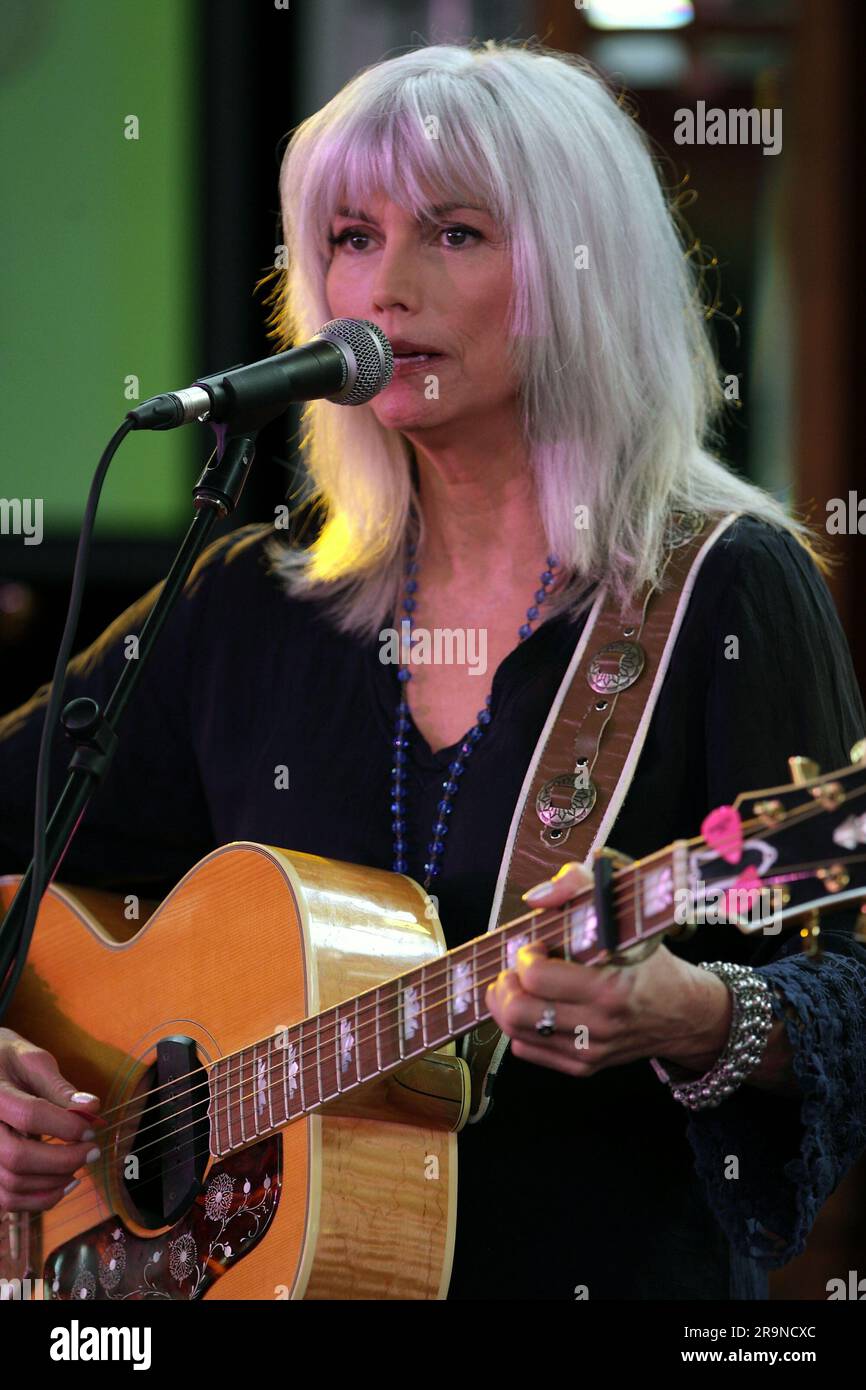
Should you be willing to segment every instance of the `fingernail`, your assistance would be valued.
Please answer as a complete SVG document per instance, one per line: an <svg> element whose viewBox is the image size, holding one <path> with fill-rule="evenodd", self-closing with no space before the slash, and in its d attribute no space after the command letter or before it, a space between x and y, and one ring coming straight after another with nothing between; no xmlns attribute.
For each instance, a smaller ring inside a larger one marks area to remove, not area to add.
<svg viewBox="0 0 866 1390"><path fill-rule="evenodd" d="M77 1187L80 1183L81 1179L73 1179L64 1189L64 1196L68 1194Z"/></svg>
<svg viewBox="0 0 866 1390"><path fill-rule="evenodd" d="M100 1156L101 1151L99 1147L95 1146L88 1151L85 1160L86 1164L93 1164Z"/></svg>
<svg viewBox="0 0 866 1390"><path fill-rule="evenodd" d="M86 1140L90 1140L96 1137L96 1132L92 1129L88 1129L83 1132L80 1142L82 1142Z"/></svg>
<svg viewBox="0 0 866 1390"><path fill-rule="evenodd" d="M528 902L536 902L544 899L551 895L554 891L554 884L548 881L545 881L533 887L522 894L522 899Z"/></svg>
<svg viewBox="0 0 866 1390"><path fill-rule="evenodd" d="M73 1103L79 1105L84 1105L91 1104L97 1101L98 1097L94 1094L83 1092L75 1092L71 1098Z"/></svg>

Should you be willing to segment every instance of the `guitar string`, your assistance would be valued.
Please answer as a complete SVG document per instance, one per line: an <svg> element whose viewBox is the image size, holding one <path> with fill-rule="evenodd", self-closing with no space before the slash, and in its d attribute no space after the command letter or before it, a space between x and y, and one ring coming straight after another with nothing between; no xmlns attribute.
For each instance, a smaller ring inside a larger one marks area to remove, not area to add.
<svg viewBox="0 0 866 1390"><path fill-rule="evenodd" d="M269 1123L268 1130L278 1130L294 1120L301 1118L306 1114L316 1113L338 1099L340 1095L359 1089L361 1085L376 1079L376 1076L384 1074L380 1071L366 1078L361 1082L355 1081L342 1092L337 1092L323 1100L318 1101L308 1108L306 1108L293 1117L287 1117L281 1121L277 1121L276 1125ZM263 1134L256 1134L242 1140L240 1145L229 1150L224 1155L215 1154L211 1156L218 1159L227 1157L269 1137L267 1131ZM197 1123L205 1123L211 1119L211 1113L206 1111L200 1116L198 1120L180 1128L172 1130L169 1140L174 1140L178 1134L192 1127ZM425 1044L425 1049L413 1056L398 1059L392 1065L393 1069L399 1068L401 1063L414 1060L424 1055L424 1050L437 1046L436 1042L429 1045ZM90 1201L93 1208L97 1210L102 1201L99 1192L95 1190L86 1194L81 1194L81 1198L85 1198ZM484 1012L483 1017L476 1019L469 1023L465 1031L490 1018L489 1012ZM159 1155L153 1155L147 1165L152 1170L155 1166L158 1170L160 1166ZM71 1219L73 1209L78 1199L74 1199L66 1204L67 1219ZM206 1153L211 1154L209 1142L206 1148L195 1151L191 1157L196 1158ZM255 1092L251 1091L245 1095L241 1095L239 1099L241 1106L246 1101L254 1098ZM147 1148L154 1146L163 1141L155 1140L139 1149L137 1153L142 1153ZM231 1105L227 1105L222 1111L217 1110L217 1115L228 1113ZM489 980L482 980L476 988L481 988L496 976L492 976ZM242 1089L244 1081L233 1084L235 1090ZM173 1167L163 1170L166 1174L173 1172ZM396 1023L389 1026L389 1031L396 1027ZM76 1212L76 1219L79 1214L84 1214L84 1211ZM229 1095L229 1088L226 1088L225 1096ZM858 859L866 858L866 856L858 856ZM794 866L791 871L795 871L798 866ZM217 1100L219 1100L219 1091L217 1091ZM601 959L600 955L594 959ZM271 1071L277 1070L275 1066ZM199 1085L204 1086L204 1081Z"/></svg>
<svg viewBox="0 0 866 1390"><path fill-rule="evenodd" d="M617 906L631 906L646 887L645 882L637 874L637 882L634 892L617 892L617 879L629 877L629 887L636 876L634 871L650 863L655 859L669 854L671 847L666 847L642 859L614 871L613 882ZM500 933L536 918L547 909L540 907L529 911L522 916L503 924L493 932L486 932L454 949L449 955L453 955L455 951L462 951L477 947L478 943L489 941L495 937L498 942ZM591 907L593 902L593 885L588 885L565 904L560 905L561 915L552 920L560 921L561 917L575 911L584 905ZM785 819L785 828L796 818L798 822L824 812L824 808L817 801L812 804L807 804L788 813ZM252 1044L248 1044L232 1053L224 1054L217 1062L231 1061L254 1046L265 1044L268 1039L262 1039ZM183 1080L194 1076L195 1072L191 1071L170 1082L154 1088L147 1093L148 1098L152 1097L160 1091L174 1085ZM117 1112L132 1108L137 1102L124 1102L105 1111L99 1112L100 1118L104 1119ZM754 829L765 825L762 818L757 817L752 820L741 823L742 832L749 833ZM405 977L410 971L387 980L382 982L377 988L381 989ZM288 1027L299 1027L314 1022L316 1016L312 1016ZM859 792L861 788L855 788L839 801L839 805ZM706 842L699 839L690 852L693 853ZM630 938L628 944L634 944L642 939L639 933L637 938ZM430 966L443 961L441 957L428 962ZM774 832L772 827L766 830L768 839ZM349 999L331 1007L338 1008L344 1003L353 1002ZM691 846L694 842L686 840L685 844ZM536 925L548 925L539 920ZM784 827L779 823L775 831Z"/></svg>
<svg viewBox="0 0 866 1390"><path fill-rule="evenodd" d="M204 1148L197 1151L191 1156L194 1158L206 1154L218 1160L224 1160L245 1149L263 1141L270 1136L266 1133L262 1135L257 1134L248 1139L242 1141L241 1145L228 1151L224 1154L211 1154L209 1141ZM107 1219L112 1214L99 1189L95 1188L88 1194L83 1193L79 1195L87 1200L91 1210L98 1214L103 1207L102 1218ZM86 1215L87 1208L75 1209L81 1205L79 1199L75 1198L65 1204L62 1225L78 1219L79 1215ZM340 1097L338 1092L322 1101L318 1102L303 1113L312 1114L324 1109ZM490 1017L489 1013L485 1013L482 1018L470 1023L470 1028ZM291 1122L291 1118L277 1123L277 1132L286 1124ZM201 1116L201 1122L205 1123L210 1117L206 1113ZM39 1218L40 1213L26 1213L31 1218ZM241 1097L241 1103L252 1096ZM174 1169L168 1168L164 1172L168 1174ZM375 1073L373 1077L366 1078L367 1081L375 1079ZM302 1114L298 1114L294 1119L302 1118ZM400 1061L412 1061L412 1057ZM56 1226L52 1235L56 1235ZM354 1090L354 1086L348 1089Z"/></svg>
<svg viewBox="0 0 866 1390"><path fill-rule="evenodd" d="M302 1083L305 1075L315 1068L317 1073L323 1064L329 1067L333 1063L336 1071L336 1052L338 1041L338 1026L347 1021L354 1028L356 1011L359 1022L352 1041L356 1056L360 1055L360 1047L381 1038L383 1027L387 1034L400 1027L400 1013L406 1011L399 1001L383 1012L379 1001L373 1001L362 1010L355 1011L348 1009L341 1019L336 1012L344 1007L342 1003L323 1010L306 1023L322 1019L323 1023L316 1031L315 1039L306 1039L301 1031L296 1049L292 1043L294 1054L293 1063L298 1062L297 1071ZM502 942L501 937L498 943L491 942L488 958L495 954L500 958L497 974L476 980L465 990L447 992L447 976L450 968L442 957L431 961L428 968L441 965L446 968L435 977L431 975L422 984L421 993L425 1003L418 1010L418 1017L422 1018L438 1009L447 1008L459 994L473 994L493 981L501 970ZM249 1063L250 1072L266 1063L265 1079L270 1090L273 1077L278 1073L281 1063L279 1055L272 1060L272 1051L274 1047L274 1034L248 1047L241 1052L231 1055L238 1059L239 1068L243 1073L243 1062ZM226 1083L223 1095L227 1098L230 1092L240 1090L247 1083L242 1073L240 1080L231 1081L231 1056L225 1076ZM174 1098L179 1101L211 1085L209 1076L201 1079ZM790 881L797 873L801 878L814 876L806 869L800 874L800 866L795 866L786 872L783 881ZM482 952L474 954L473 964L476 971L494 964L492 959L481 959ZM622 945L621 950L654 938L648 935L628 938ZM161 1122L157 1120L134 1131L134 1137L139 1139L150 1130L158 1128ZM242 1099L249 1099L256 1095L263 1079L260 1073L252 1077L253 1089ZM124 1121L120 1120L116 1127L110 1127L107 1133L117 1139L133 1137L121 1133ZM146 1107L147 1101L155 1092L146 1092L134 1102L127 1103L138 1107L139 1112ZM532 937L533 942L557 941L559 931L549 935L545 932ZM178 1119L195 1108L201 1103L200 1099L183 1109L175 1112L174 1118ZM553 926L565 921L570 914L568 910L560 916L552 919L546 925ZM590 960L576 963L593 964L603 960L605 953L602 949ZM206 1065L213 1072L228 1059L220 1058ZM397 984L408 975L402 975L378 987L379 992L392 983ZM425 1043L425 1050L441 1046L445 1039ZM284 1066L288 1049L282 1045L275 1050L283 1055L282 1061ZM351 1088L373 1079L378 1073L373 1073L369 1078L351 1083ZM293 1024L286 1027L285 1032L303 1028L304 1024ZM776 884L780 881L776 876L762 881L767 885ZM268 1055L259 1057L254 1055L255 1050L261 1047ZM218 1119L232 1107L227 1104L224 1110L215 1112ZM506 946L513 945L515 938L504 938ZM364 1025L369 1021L373 1027L364 1034ZM653 936L662 936L664 929L659 927ZM140 1154L148 1145L136 1147L135 1152ZM446 992L439 997L437 992L444 984ZM218 1074L216 1084L218 1097L220 1079ZM139 1114L128 1117L134 1122L138 1119ZM326 1018L326 1014L335 1014L333 1018ZM197 1074L188 1073L189 1078Z"/></svg>
<svg viewBox="0 0 866 1390"><path fill-rule="evenodd" d="M356 1028L355 1042L359 1045L374 1040L382 1024L389 1030L398 1025L398 1019L388 1022L392 1016L400 1014L402 1005L399 1000L385 1012L381 1011L381 1001L372 999L360 1009L347 1009L341 1020L338 1014L339 1010L353 1003L351 999L334 1005L299 1023L287 1025L284 1031L299 1030L297 1059L312 1059L298 1068L300 1075L320 1067L323 1051L329 1059L336 1050L338 1038L338 1026L346 1021ZM449 971L453 972L453 956L433 959L423 967L428 973L427 978L420 982L424 1006L418 1010L419 1017L448 1006L459 992L447 993L447 978ZM477 943L482 948L465 951L476 971L492 964L492 957L498 954L500 959L499 970L503 969L501 962L504 943L506 951L519 937L503 937L503 928L491 933L487 933L465 945L472 947ZM237 1052L203 1065L202 1069L214 1070L224 1063L228 1064L227 1085L236 1089L244 1084L243 1080L231 1084L231 1061L237 1057L241 1069L244 1059L253 1067L265 1059L250 1054L260 1047L268 1052L268 1078L279 1069L280 1059L269 1061L274 1041L273 1034ZM555 940L559 933L550 934L546 929L564 924L575 909L573 901L571 905L563 905L549 919L538 916L544 909L539 909L506 925L510 927L535 918L532 942ZM123 1110L135 1110L130 1119L137 1123L142 1111L158 1092L199 1074L191 1071L173 1082L165 1083L120 1106L114 1108L115 1112ZM651 934L638 934L622 941L620 949L640 944L662 934L665 929L660 926ZM399 983L415 973L410 971L384 982L368 992L375 995L393 984L399 990ZM209 1078L196 1079L194 1085L172 1098L176 1102L209 1085ZM303 1038L303 1028L312 1026L319 1020L324 1020L317 1030L315 1040ZM120 1139L123 1119L115 1126L109 1126L101 1132ZM139 1138L150 1129L159 1127L159 1120L134 1131ZM805 871L809 866L791 866L785 878L789 879L802 867ZM774 885L780 880L776 876L763 879L764 886ZM364 1024L372 1022L373 1030L364 1036ZM474 983L471 989L478 990L489 980ZM440 997L438 992L444 983L446 993ZM175 1118L182 1116L186 1111L175 1111ZM278 1047L276 1051L285 1052L285 1047ZM442 1044L438 1042L428 1045L434 1047ZM328 1013L336 1016L327 1019ZM358 1002L365 996L357 996ZM468 959L463 964L469 965Z"/></svg>
<svg viewBox="0 0 866 1390"><path fill-rule="evenodd" d="M586 888L575 899L569 900L569 903L561 905L556 911L553 918L543 921L538 915L543 913L545 909L534 909L529 912L522 918L515 919L512 923L504 924L506 927L515 925L523 921L527 920L536 919L536 926L547 926L559 923L567 917L581 898L588 896L590 890ZM798 808L788 814L785 818L785 826L790 825L793 820L801 821L823 812L825 809L817 799L813 804ZM139 1109L146 1105L148 1100L155 1092L146 1093L134 1102L128 1102L121 1106L113 1108L116 1110L128 1109L132 1108L133 1104L139 1106ZM614 887L616 888L615 880L618 876L624 878L628 875L631 879L633 876L632 872L637 866L633 864L627 866L614 875ZM654 855L648 856L638 863L642 866L649 862L654 858L658 858L668 853L668 849L656 851ZM494 933L486 933L475 940L478 942L485 942L490 943L491 937L500 935L499 934L504 928L500 928L498 932ZM754 822L749 822L743 823L743 830L750 830L753 825L764 825L763 818L755 818ZM339 1092L335 1096L331 1097L325 1102L318 1102L307 1114L329 1103L338 1098ZM858 789L856 789L844 796L838 804L831 809L836 809L853 795L856 795ZM768 836L777 832L781 828L781 822L775 826L765 827ZM241 1049L235 1054L231 1054L226 1058L219 1059L220 1062L225 1061L230 1061L232 1056L240 1056L242 1052L247 1051L248 1048ZM788 873L793 873L797 871L798 866L789 867ZM243 1083L242 1079L240 1083L235 1083L235 1089L242 1088ZM356 1082L348 1089L353 1090L362 1083ZM375 1079L376 1075L382 1073L374 1073L371 1077L364 1079L367 1081ZM624 900L628 894L619 893L619 899ZM640 936L631 939L632 944L641 940ZM211 1117L208 1115L201 1116L201 1122ZM496 948L501 950L501 942L496 942ZM241 1105L245 1099L250 1099L250 1096L245 1097L241 1096ZM226 1087L226 1097L228 1097L230 1088ZM773 880L766 879L762 881L767 884ZM205 1084L204 1080L197 1085L203 1087ZM384 988L388 982L384 982L379 988ZM226 1113L230 1107L227 1105L223 1113ZM336 1043L336 1031L332 1040ZM194 1088L190 1088L187 1093L191 1094ZM476 1026L476 1023L470 1023L469 1027ZM253 1140L248 1142L254 1142L258 1136L254 1136ZM824 861L820 861L819 867L823 865ZM413 1059L411 1058L405 1059L401 1058L400 1061ZM478 989L481 985L476 984L475 988ZM490 1014L485 1014L485 1018L489 1018ZM310 1065L319 1065L318 1061ZM166 1085L175 1085L175 1083L166 1083ZM74 1204L67 1203L67 1208ZM470 946L475 943L464 943ZM389 1025L389 1029L391 1028L397 1025ZM434 1007L441 1007L441 1004L433 1006ZM39 1216L38 1212L31 1215ZM400 1012L398 1007L394 1012ZM319 1038L319 1044L321 1044L321 1035ZM245 1147L248 1141L243 1141ZM849 858L843 862L850 862ZM393 977L399 981L400 977ZM429 1045L436 1047L436 1043ZM310 1070L306 1066L303 1070ZM863 856L854 856L858 859ZM482 985L487 982L482 981ZM623 943L623 948L626 944L627 943ZM193 1072L187 1075L193 1075ZM447 959L445 963L447 967ZM271 1068L272 1071L276 1068ZM423 1055L422 1053L416 1055Z"/></svg>
<svg viewBox="0 0 866 1390"><path fill-rule="evenodd" d="M167 1142L171 1143L182 1133L198 1124L204 1124L214 1120L218 1122L223 1115L229 1115L233 1112L238 1113L237 1107L243 1108L247 1101L252 1101L254 1108L253 1123L255 1126L255 1104L256 1090L251 1090L244 1095L243 1088L246 1083L242 1075L238 1081L232 1082L230 1072L226 1078L226 1085L223 1092L224 1106L220 1110L220 1096L218 1084L216 1090L216 1109L202 1110L202 1114L184 1126L175 1126L168 1137L163 1136L133 1150L138 1157L148 1148L157 1148ZM342 1091L338 1090L334 1094L316 1102L310 1108L305 1105L300 1113L293 1117L287 1114L277 1122L277 1129L283 1124L291 1122L291 1118L300 1118L301 1114L313 1112L339 1099L340 1095L353 1091L365 1083L375 1079L377 1075L383 1074L380 1070L370 1076L362 1079L356 1079ZM423 1044L421 1052L405 1057L399 1058L391 1065L398 1068L402 1062L410 1061L437 1046L441 1046L446 1039ZM268 1130L275 1128L272 1117L266 1127L264 1136L257 1131L248 1139L242 1128L241 1148L266 1136ZM163 1157L157 1152L145 1162L145 1172L152 1170L154 1166L159 1167ZM207 1079L199 1082L195 1088L189 1088L186 1094L191 1095L195 1089L204 1090L206 1086L210 1097L210 1076ZM267 1075L269 1086L273 1083L273 1078L279 1066L279 1060L273 1065L269 1065ZM320 1055L307 1066L301 1066L300 1071L310 1071L315 1064L318 1073L320 1066ZM485 1009L482 1019L475 1019L469 1024L470 1028L489 1018L490 1014ZM475 987L476 990L483 988L494 976L480 981ZM269 1091L269 1114L273 1117L273 1100ZM387 1032L391 1033L398 1025L397 1021L387 1026ZM155 1124L137 1133L138 1140L149 1128L156 1128ZM210 1139L207 1148L196 1152L193 1157L210 1150ZM603 953L598 953L589 964L602 958ZM283 1083L284 1099L285 1101L286 1078L284 1072ZM188 1113L196 1107L190 1106L179 1114ZM254 1076L251 1081L254 1088L258 1082ZM204 1107L205 1097L203 1095L199 1104ZM795 872L799 866L793 866L788 872ZM139 1103L145 1102L147 1097L140 1097ZM336 1058L335 1060L335 1080L337 1076ZM236 1151L235 1145L227 1153ZM67 1210L75 1204L67 1204ZM336 1033L332 1040L336 1044ZM221 1157L218 1153L213 1157ZM175 1120L180 1116L174 1115ZM87 1197L88 1193L80 1196ZM240 1096L233 1093L240 1092ZM167 1168L166 1172L173 1171Z"/></svg>
<svg viewBox="0 0 866 1390"><path fill-rule="evenodd" d="M230 1092L242 1091L243 1085L247 1083L243 1081L235 1082L226 1087L221 1097L218 1085L216 1097L218 1107L221 1098L225 1098L229 1101L221 1110L217 1108L215 1113L217 1118L227 1115L239 1104L241 1105L255 1096L255 1091L251 1091L246 1094L234 1095L228 1100ZM74 1210L76 1219L87 1212L87 1206L76 1209L76 1204L80 1204L81 1200L89 1203L92 1209L97 1209L103 1202L98 1192L93 1191L76 1195L71 1194L61 1210L65 1215L71 1218ZM184 1126L172 1129L171 1134L165 1139L151 1141L138 1150L133 1150L137 1155L157 1144L174 1142L178 1135L195 1126L196 1123L204 1123L211 1119L211 1114L206 1109L199 1118ZM296 1115L277 1125L280 1129L282 1125L316 1112L338 1098L338 1093L303 1110ZM241 1145L228 1151L224 1157L236 1152L259 1140L270 1136L266 1135L254 1135L250 1139L241 1141ZM342 1094L360 1089L365 1082L374 1080L385 1072L377 1071L362 1082L354 1081ZM145 1170L149 1172L158 1171L160 1166L159 1155L154 1155L146 1161ZM410 1062L424 1055L424 1050L406 1058L397 1058L392 1065L393 1069L398 1069L401 1063L405 1061ZM466 1031L489 1018L490 1013L484 1013L482 1017L467 1022ZM210 1095L210 1083L209 1078L198 1083L196 1088L190 1088L185 1094L191 1094L194 1089L207 1087ZM196 1151L191 1157L199 1157L203 1154L210 1153L210 1141L207 1147ZM393 1032L398 1025L396 1021L386 1025L386 1035ZM496 977L492 976L487 979L482 979L475 988L480 989ZM308 1071L319 1064L314 1058L303 1070ZM139 1104L146 1103L149 1093L144 1093L143 1097L139 1098ZM270 1068L270 1074L276 1072L279 1062ZM182 1114L187 1113L196 1107L190 1105ZM197 1104L204 1106L204 1095ZM168 1173L174 1170L172 1166L164 1171ZM429 1047L436 1047L437 1043L431 1043ZM219 1059L220 1063L226 1059ZM213 1157L218 1158L218 1154Z"/></svg>
<svg viewBox="0 0 866 1390"><path fill-rule="evenodd" d="M330 1065L333 1053L335 1076L337 1072L336 1050L338 1038L336 1029L341 1022L337 1013L342 1004L322 1011L311 1022L317 1022L327 1014L334 1013L335 1017L324 1019L324 1032L320 1023L317 1029L315 1041L304 1039L302 1030L305 1022L309 1028L310 1020L287 1026L286 1033L292 1028L299 1028L299 1051L295 1054L300 1063L298 1070L302 1087L305 1075L315 1067L318 1074L321 1067L323 1050L327 1059L326 1066ZM245 1082L243 1076L243 1054L252 1050L248 1047L202 1067L208 1074L174 1098L179 1101L194 1095L196 1091L209 1090L211 1081L210 1073L225 1061L228 1065L224 1095L227 1103L222 1112L218 1107L214 1113L217 1120L225 1113L230 1113L233 1102L230 1098L233 1092L243 1089ZM447 993L447 976L450 968L447 956L428 963L429 978L422 983L422 998L428 1001L417 1011L420 1017L449 1005L456 995ZM364 1036L364 1026L369 1020L370 1013L374 1014L372 1040L381 1039L382 1024L388 1034L399 1025L399 1017L390 1022L388 1017L399 1015L401 1011L401 1003L399 997L394 1006L383 1014L377 1000L372 1001L359 1012L356 1008L350 1022L356 1025L357 1036L353 1041L360 1045L371 1040L371 1035ZM573 905L565 905L550 918L544 919L538 916L543 910L537 909L522 919L514 919L519 922L536 918L534 940L544 942L557 936L558 932L552 936L546 929L564 923L574 909ZM474 956L473 964L476 974L479 967L486 968L491 963L491 955L499 954L499 970L503 968L501 963L503 940L501 930L495 933L488 933L475 940L485 945L481 952L469 952ZM269 1104L272 1111L273 1102L270 1098L272 1079L279 1069L281 1059L277 1058L271 1063L271 1051L273 1040L273 1035L252 1045L253 1055L248 1058L252 1070L266 1059L255 1057L255 1050L260 1046L267 1049L267 1068L265 1076L269 1091ZM138 1121L155 1094L167 1086L178 1085L176 1080L154 1089L114 1109L134 1111L129 1118L134 1122ZM127 1136L122 1134L123 1119L117 1125L104 1127L100 1136L113 1137L117 1143L123 1138L132 1137L139 1139L150 1130L158 1128L162 1122L157 1120ZM789 866L785 875L768 877L762 880L764 886L775 885L782 881L790 881L797 875L811 877L816 865ZM639 944L663 933L664 928L658 928L651 936L638 934L621 943L621 949L627 949L629 945ZM231 1057L237 1057L239 1062L240 1079L234 1083L231 1078ZM175 1112L173 1119L177 1119L201 1105L201 1100L195 1100L193 1104ZM407 978L406 973L380 985L373 993L379 992L393 982L399 992L399 980ZM471 992L477 992L496 976L474 981ZM252 1078L253 1088L259 1088L263 1079L260 1074ZM442 1039L425 1045L425 1050L442 1045ZM254 1090L241 1099L240 1105L258 1093ZM442 983L446 983L446 993L439 998L439 991ZM850 856L844 862L855 862L859 856ZM602 958L602 952L592 958L593 963ZM506 948L514 941L513 937L505 940ZM149 1145L145 1144L136 1151L142 1153ZM189 1072L183 1080L198 1074ZM356 1079L350 1089L362 1083ZM376 1072L364 1081L375 1079ZM279 1047L278 1051L285 1053L287 1049ZM822 867L824 861L819 861L817 867ZM285 1090L286 1079L284 1074L283 1085ZM174 1133L183 1132L179 1128ZM163 1142L154 1139L153 1143ZM349 1021L345 1015L343 1021ZM285 1056L283 1062L285 1071Z"/></svg>

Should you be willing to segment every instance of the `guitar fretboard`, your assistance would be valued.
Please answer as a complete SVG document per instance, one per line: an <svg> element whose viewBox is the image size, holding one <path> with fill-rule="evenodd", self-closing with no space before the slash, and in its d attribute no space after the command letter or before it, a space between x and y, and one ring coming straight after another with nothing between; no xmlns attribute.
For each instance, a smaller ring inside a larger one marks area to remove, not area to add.
<svg viewBox="0 0 866 1390"><path fill-rule="evenodd" d="M543 939L549 954L589 964L602 957L592 889L585 890L567 907L548 912L538 910L454 949L444 955L211 1064L210 1071L211 1152L219 1157L268 1134L407 1062L444 1045L490 1017L484 994L499 972L514 967L519 947ZM614 876L619 945L626 946L658 934L672 924L675 883L684 871L678 845L620 871Z"/></svg>

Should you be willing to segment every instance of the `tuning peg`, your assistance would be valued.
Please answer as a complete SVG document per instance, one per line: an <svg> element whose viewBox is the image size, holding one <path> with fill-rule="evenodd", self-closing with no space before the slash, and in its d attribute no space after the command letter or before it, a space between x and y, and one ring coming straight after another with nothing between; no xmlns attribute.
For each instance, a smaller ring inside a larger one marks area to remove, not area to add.
<svg viewBox="0 0 866 1390"><path fill-rule="evenodd" d="M852 765L858 763L866 758L866 736L854 744L850 751L850 757Z"/></svg>
<svg viewBox="0 0 866 1390"><path fill-rule="evenodd" d="M798 755L787 758L792 781L796 785L802 785L806 782L820 775L820 767L813 759Z"/></svg>

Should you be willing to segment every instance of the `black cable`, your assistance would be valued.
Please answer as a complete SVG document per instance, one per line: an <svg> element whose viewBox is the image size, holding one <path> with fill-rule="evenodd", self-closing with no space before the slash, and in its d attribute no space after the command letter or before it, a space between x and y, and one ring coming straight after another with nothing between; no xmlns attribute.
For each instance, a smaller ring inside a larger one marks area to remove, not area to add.
<svg viewBox="0 0 866 1390"><path fill-rule="evenodd" d="M39 748L36 782L33 849L33 873L27 911L18 936L6 940L0 926L0 980L4 981L0 998L0 1022L4 1018L20 979L26 960L45 886L42 881L45 873L47 804L48 800L51 746L58 723L69 658L76 637L97 508L104 480L115 453L135 424L127 417L109 441L100 459L90 487L77 548L66 620L56 660Z"/></svg>

